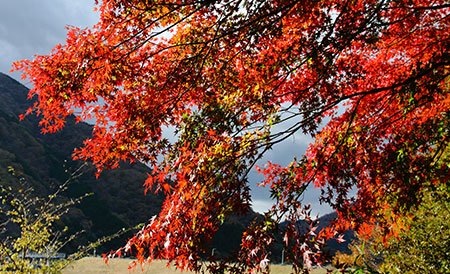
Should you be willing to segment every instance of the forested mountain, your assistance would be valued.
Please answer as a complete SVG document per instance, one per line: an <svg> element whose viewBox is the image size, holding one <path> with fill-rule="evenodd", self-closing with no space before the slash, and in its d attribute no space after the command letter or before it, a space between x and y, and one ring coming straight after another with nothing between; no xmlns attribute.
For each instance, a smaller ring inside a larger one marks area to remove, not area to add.
<svg viewBox="0 0 450 274"><path fill-rule="evenodd" d="M0 73L0 178L2 184L15 185L17 179L7 172L8 166L12 166L16 171L17 175L24 178L35 190L36 195L44 196L51 193L68 178L68 172L75 169L83 163L70 160L74 148L80 146L83 140L91 135L91 126L85 123L75 123L75 119L69 119L64 129L54 134L41 134L37 117L29 114L23 121L19 121L19 115L24 113L32 102L27 99L28 89L8 76ZM101 236L109 235L121 229L145 222L152 216L159 213L163 200L162 195L144 194L143 184L150 169L141 163L131 164L124 164L118 169L104 171L97 180L94 176L95 170L88 166L82 170L83 175L73 182L63 195L67 197L77 197L87 193L95 193L83 201L77 208L72 209L65 221L72 231L86 230L77 244L87 239L94 240ZM120 245L117 240L115 246Z"/></svg>

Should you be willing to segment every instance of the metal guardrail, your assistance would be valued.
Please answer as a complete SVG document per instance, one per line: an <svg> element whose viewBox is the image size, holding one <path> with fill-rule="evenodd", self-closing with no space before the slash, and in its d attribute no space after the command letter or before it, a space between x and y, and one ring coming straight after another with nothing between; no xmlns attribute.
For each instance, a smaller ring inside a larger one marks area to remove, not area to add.
<svg viewBox="0 0 450 274"><path fill-rule="evenodd" d="M34 259L55 259L55 260L67 258L65 253L35 253L33 252L26 255L25 258Z"/></svg>

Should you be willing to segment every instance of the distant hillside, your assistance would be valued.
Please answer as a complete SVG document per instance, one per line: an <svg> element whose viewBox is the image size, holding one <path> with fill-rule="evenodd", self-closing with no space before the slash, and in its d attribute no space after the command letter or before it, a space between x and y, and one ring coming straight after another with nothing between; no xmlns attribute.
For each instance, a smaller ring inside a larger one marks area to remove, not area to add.
<svg viewBox="0 0 450 274"><path fill-rule="evenodd" d="M38 126L38 118L33 115L27 116L23 121L19 121L18 115L23 113L32 102L27 99L28 89L8 76L0 73L0 178L2 184L14 184L16 179L7 173L7 166L13 166L18 174L26 179L34 188L37 194L42 196L52 193L56 187L66 180L68 176L64 169L74 169L82 163L70 160L73 149L81 145L82 141L91 135L92 127L85 123L75 124L73 117L69 119L64 129L58 133L42 135ZM93 192L93 196L87 198L75 209L71 210L69 217L65 220L71 229L87 231L76 244L80 243L84 240L94 240L101 236L112 234L124 227L128 227L145 222L152 216L159 213L164 197L160 195L144 195L144 189L142 185L151 169L144 165L138 163L131 165L124 164L118 169L104 171L99 178L95 179L93 167L83 170L83 176L73 183L65 195L69 197L76 197ZM123 245L124 239L104 248L111 248Z"/></svg>
<svg viewBox="0 0 450 274"><path fill-rule="evenodd" d="M329 252L333 255L334 255L336 251L338 251L346 253L350 253L351 251L348 247L352 242L352 241L356 239L356 238L353 231L345 231L343 239L346 241L343 243L339 243L335 240L333 239L326 242L327 248ZM319 219L319 224L318 231L322 230L324 228L329 225L329 223L337 217L337 213L333 212L322 216Z"/></svg>

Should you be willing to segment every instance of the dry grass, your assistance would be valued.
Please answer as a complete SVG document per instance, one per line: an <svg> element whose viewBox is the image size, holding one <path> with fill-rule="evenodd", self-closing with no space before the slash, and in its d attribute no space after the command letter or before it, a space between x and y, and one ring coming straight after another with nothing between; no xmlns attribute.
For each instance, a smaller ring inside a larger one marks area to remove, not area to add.
<svg viewBox="0 0 450 274"><path fill-rule="evenodd" d="M128 266L131 265L132 260L128 259L112 259L106 265L101 258L86 257L68 266L61 274L77 274L81 273L86 274L95 274L99 273L104 274L140 273L153 274L188 274L193 272L182 272L173 268L167 269L165 261L157 261L145 266L141 269L138 265L134 271L128 270ZM286 274L291 273L291 268L286 265L271 265L271 273L278 274ZM311 272L311 274L327 274L326 269L316 269Z"/></svg>

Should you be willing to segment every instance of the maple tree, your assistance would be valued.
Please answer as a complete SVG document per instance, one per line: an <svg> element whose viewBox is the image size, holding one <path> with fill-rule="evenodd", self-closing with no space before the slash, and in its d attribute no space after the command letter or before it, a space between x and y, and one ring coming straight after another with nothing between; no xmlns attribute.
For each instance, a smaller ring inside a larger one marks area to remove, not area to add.
<svg viewBox="0 0 450 274"><path fill-rule="evenodd" d="M439 160L449 140L449 48L450 4L443 0L354 0L297 1L291 0L258 1L254 0L179 1L105 0L98 4L100 22L91 29L69 28L66 45L57 45L50 55L15 63L15 69L23 71L33 84L30 96L39 98L26 113L35 112L42 117L43 132L53 132L62 128L66 117L79 110L78 120L94 119L93 136L75 151L74 158L92 161L100 170L117 167L122 160L146 162L154 168L145 184L146 190L163 190L167 195L162 211L127 244L124 250L134 249L140 260L166 258L181 268L200 270L199 252L230 213L246 213L251 203L247 175L254 167L266 176L261 184L270 188L275 204L262 220L254 223L244 234L236 264L227 267L236 273L244 268L263 270L268 262L268 248L274 240L274 230L282 229L288 257L298 271L321 258L319 250L324 239L346 229L369 230L376 222L388 237L400 224L394 216L420 202L420 190L425 182L448 181L449 165ZM269 149L298 132L309 134L315 139L305 154L286 166L269 163L256 167L256 163ZM321 201L330 204L338 213L338 218L330 227L319 233L302 202L304 190L311 184L322 189ZM306 219L310 225L303 234L296 226L299 219ZM164 138L163 131L175 129L175 142ZM210 264L211 272L226 266ZM288 223L281 229L276 223L283 219ZM352 190L358 191L355 196L348 193Z"/></svg>

